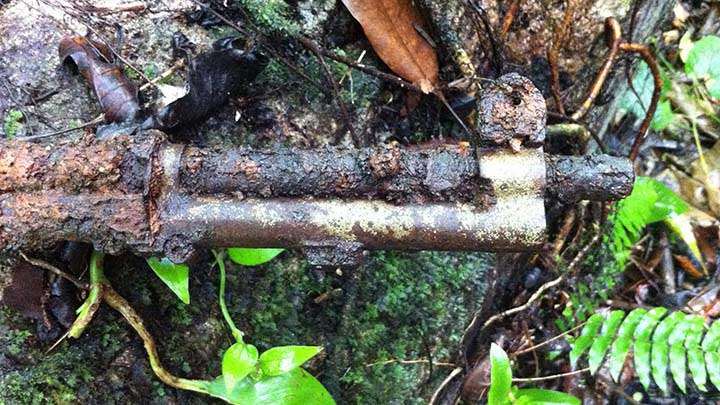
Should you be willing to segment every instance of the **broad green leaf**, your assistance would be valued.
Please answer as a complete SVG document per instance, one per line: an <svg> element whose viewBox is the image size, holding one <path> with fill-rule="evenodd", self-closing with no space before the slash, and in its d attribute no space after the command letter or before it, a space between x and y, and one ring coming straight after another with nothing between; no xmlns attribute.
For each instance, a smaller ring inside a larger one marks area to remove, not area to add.
<svg viewBox="0 0 720 405"><path fill-rule="evenodd" d="M720 322L718 321L712 323L703 340L702 345L702 350L705 352L716 352L720 346Z"/></svg>
<svg viewBox="0 0 720 405"><path fill-rule="evenodd" d="M576 368L577 361L592 344L600 329L605 318L600 314L593 314L587 321L581 332L580 336L575 341L572 345L572 349L569 356L572 369Z"/></svg>
<svg viewBox="0 0 720 405"><path fill-rule="evenodd" d="M509 403L509 396L511 388L512 378L512 373L508 356L502 348L493 342L490 349L491 371L491 382L488 395L488 405L501 405Z"/></svg>
<svg viewBox="0 0 720 405"><path fill-rule="evenodd" d="M714 99L720 97L720 84L717 79L720 79L720 37L710 35L702 38L693 44L687 55L685 66L685 71L689 77L699 80L704 81L709 92Z"/></svg>
<svg viewBox="0 0 720 405"><path fill-rule="evenodd" d="M720 38L714 35L706 36L695 42L690 50L689 50L685 64L685 72L690 76L700 79L705 79L720 76Z"/></svg>
<svg viewBox="0 0 720 405"><path fill-rule="evenodd" d="M686 358L686 353L684 345L681 343L675 343L670 346L669 355L670 367L671 373L676 384L684 394L686 392L686 366L685 362Z"/></svg>
<svg viewBox="0 0 720 405"><path fill-rule="evenodd" d="M227 251L230 259L237 264L247 266L256 266L270 261L280 254L285 249L269 248L228 248Z"/></svg>
<svg viewBox="0 0 720 405"><path fill-rule="evenodd" d="M707 369L708 374L711 381L716 388L716 389L720 389L720 353L714 352L705 352L705 358Z"/></svg>
<svg viewBox="0 0 720 405"><path fill-rule="evenodd" d="M658 105L654 116L651 122L651 126L653 130L657 131L661 131L671 125L676 118L674 113L672 109L670 101L666 100L662 100Z"/></svg>
<svg viewBox="0 0 720 405"><path fill-rule="evenodd" d="M604 359L605 355L617 332L622 321L625 316L625 312L621 310L617 310L611 312L603 325L600 335L593 342L588 355L588 362L591 374L593 374L598 370Z"/></svg>
<svg viewBox="0 0 720 405"><path fill-rule="evenodd" d="M146 260L148 264L159 278L178 296L183 303L188 304L190 303L189 283L189 269L187 265L174 263L167 258L159 259L153 257Z"/></svg>
<svg viewBox="0 0 720 405"><path fill-rule="evenodd" d="M693 381L700 391L708 391L705 385L707 381L706 365L703 357L703 353L698 346L696 346L687 348L687 355L688 367L692 375Z"/></svg>
<svg viewBox="0 0 720 405"><path fill-rule="evenodd" d="M720 77L716 76L706 80L705 84L709 94L712 98L716 99L720 99Z"/></svg>
<svg viewBox="0 0 720 405"><path fill-rule="evenodd" d="M218 378L209 385L210 395L220 398L232 404L245 405L332 405L336 403L320 382L313 376L301 368L297 368L289 372L277 376L265 377L257 381L251 378L246 378L239 382L233 390L227 389L222 378Z"/></svg>
<svg viewBox="0 0 720 405"><path fill-rule="evenodd" d="M534 389L518 389L515 393L517 400L516 404L520 403L524 403L536 405L578 405L582 402L577 398L564 392L541 389Z"/></svg>
<svg viewBox="0 0 720 405"><path fill-rule="evenodd" d="M276 376L290 371L297 368L304 363L322 351L322 347L316 346L281 346L274 347L262 353L259 358L258 364L263 374L267 376Z"/></svg>
<svg viewBox="0 0 720 405"><path fill-rule="evenodd" d="M223 380L228 391L232 391L236 385L255 369L258 359L258 351L253 345L237 342L227 349L223 356L222 363L222 374Z"/></svg>
<svg viewBox="0 0 720 405"><path fill-rule="evenodd" d="M650 70L647 64L641 61L636 67L632 80L632 88L628 88L622 95L619 102L619 109L636 117L645 117L648 106L649 107L654 89L654 81ZM675 119L669 102L662 96L651 123L653 129L658 130L664 129ZM666 77L665 73L661 70L661 76L663 83L663 89L670 87L670 80Z"/></svg>
<svg viewBox="0 0 720 405"><path fill-rule="evenodd" d="M630 312L625 318L620 327L616 338L612 345L609 357L609 362L608 366L611 377L617 382L625 361L627 355L632 344L632 339L635 329L642 319L647 313L646 309L638 308Z"/></svg>
<svg viewBox="0 0 720 405"><path fill-rule="evenodd" d="M669 350L668 339L676 325L684 319L685 315L681 312L677 311L672 313L660 322L652 336L651 362L652 374L653 378L658 386L663 392L668 393L667 375L668 365L668 358Z"/></svg>

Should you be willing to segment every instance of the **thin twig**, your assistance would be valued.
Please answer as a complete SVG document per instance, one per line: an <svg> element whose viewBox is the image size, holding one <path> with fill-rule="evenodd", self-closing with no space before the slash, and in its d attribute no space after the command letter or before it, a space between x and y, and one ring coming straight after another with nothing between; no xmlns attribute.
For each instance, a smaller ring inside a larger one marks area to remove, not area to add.
<svg viewBox="0 0 720 405"><path fill-rule="evenodd" d="M35 266L49 271L61 277L66 279L72 283L80 289L86 290L89 289L89 284L86 283L79 280L75 277L65 272L49 263L39 259L30 258L26 256L23 252L19 252L20 256L27 262Z"/></svg>
<svg viewBox="0 0 720 405"><path fill-rule="evenodd" d="M412 90L423 93L420 87L395 75L383 72L370 66L357 62L350 58L345 57L322 47L311 39L306 37L298 37L298 41L309 50L317 50L324 56L329 58L335 61L356 69L365 73L395 84L402 88L406 88Z"/></svg>
<svg viewBox="0 0 720 405"><path fill-rule="evenodd" d="M660 96L660 91L662 87L662 81L657 61L651 51L646 45L633 43L622 43L619 48L625 52L634 53L639 54L648 66L651 72L653 78L654 86L652 97L644 119L637 133L630 152L629 157L631 161L635 160L645 139L656 110Z"/></svg>
<svg viewBox="0 0 720 405"><path fill-rule="evenodd" d="M466 0L465 5L470 7L477 19L481 21L483 28L486 33L486 39L490 44L492 56L491 60L495 75L498 76L502 73L504 61L504 43L498 44L493 28L485 11L477 2L476 0ZM476 26L476 30L481 43L487 42L480 37L480 30L475 20L474 19Z"/></svg>
<svg viewBox="0 0 720 405"><path fill-rule="evenodd" d="M452 370L449 374L442 382L435 391L432 396L429 402L430 405L436 404L443 389L451 382L462 372L462 368L459 367Z"/></svg>
<svg viewBox="0 0 720 405"><path fill-rule="evenodd" d="M366 144L362 138L361 140L354 129L350 119L350 114L345 103L342 99L338 86L322 54L317 47L310 50L314 53L318 60L326 78L330 85L333 93L333 96L337 103L341 113L344 123L344 129L350 132L354 145L359 148ZM336 139L337 142L340 139Z"/></svg>
<svg viewBox="0 0 720 405"><path fill-rule="evenodd" d="M585 321L569 330L562 333L533 346L517 351L511 354L511 356L516 357L529 352L534 351L546 345L578 330L584 326L586 323Z"/></svg>
<svg viewBox="0 0 720 405"><path fill-rule="evenodd" d="M405 360L394 359L366 364L365 363L365 367L370 367L391 364L404 364L408 365L415 364L430 364L431 361L427 359ZM450 367L457 367L457 365L453 363L443 362L432 362L433 366Z"/></svg>
<svg viewBox="0 0 720 405"><path fill-rule="evenodd" d="M598 145L603 153L608 154L608 149L604 143L600 138L597 133L590 128L582 121L573 119L573 118L566 115L550 111L547 112L549 118L550 117L569 122L583 126L588 132L593 139Z"/></svg>
<svg viewBox="0 0 720 405"><path fill-rule="evenodd" d="M580 374L590 371L590 367L578 370L559 374L547 376L527 378L512 378L512 382L518 383L529 382L536 382L550 380Z"/></svg>
<svg viewBox="0 0 720 405"><path fill-rule="evenodd" d="M542 285L528 300L525 304L507 310L501 313L495 315L489 318L483 325L481 330L485 329L490 325L496 321L503 318L508 316L525 310L531 306L533 302L540 298L545 291L561 283L564 279L563 274L555 279Z"/></svg>
<svg viewBox="0 0 720 405"><path fill-rule="evenodd" d="M612 17L608 17L605 22L605 28L608 41L609 51L606 60L598 73L594 81L586 98L579 108L571 115L572 119L578 120L584 117L592 106L595 100L599 94L606 79L614 63L621 45L621 31L619 23Z"/></svg>

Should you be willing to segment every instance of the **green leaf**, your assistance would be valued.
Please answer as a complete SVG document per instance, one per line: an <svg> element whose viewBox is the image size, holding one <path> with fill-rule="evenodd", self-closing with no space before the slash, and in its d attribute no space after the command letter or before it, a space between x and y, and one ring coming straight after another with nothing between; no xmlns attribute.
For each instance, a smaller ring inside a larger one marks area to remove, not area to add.
<svg viewBox="0 0 720 405"><path fill-rule="evenodd" d="M671 214L665 221L672 231L683 240L697 261L701 263L705 273L707 273L702 256L699 249L697 241L695 237L693 229L692 218L686 213L681 214Z"/></svg>
<svg viewBox="0 0 720 405"><path fill-rule="evenodd" d="M684 345L686 349L688 366L694 382L700 391L707 391L705 385L707 381L707 374L705 368L705 364L702 351L700 348L702 337L705 327L705 322L703 317L695 315L686 317L687 322L691 325L685 337Z"/></svg>
<svg viewBox="0 0 720 405"><path fill-rule="evenodd" d="M524 403L536 405L578 405L582 402L577 398L571 395L558 391L531 388L529 389L518 389L515 393L517 400L516 404L519 403Z"/></svg>
<svg viewBox="0 0 720 405"><path fill-rule="evenodd" d="M227 349L223 356L222 363L222 375L224 383L228 391L232 391L236 385L255 369L256 364L258 361L258 350L252 345L237 342Z"/></svg>
<svg viewBox="0 0 720 405"><path fill-rule="evenodd" d="M654 131L660 131L670 126L675 119L675 115L672 109L670 101L666 100L662 100L658 105L654 116L651 122L651 126Z"/></svg>
<svg viewBox="0 0 720 405"><path fill-rule="evenodd" d="M322 351L322 347L316 346L278 346L270 349L262 353L259 358L259 366L263 374L267 376L274 376L282 374L297 368L304 363Z"/></svg>
<svg viewBox="0 0 720 405"><path fill-rule="evenodd" d="M603 325L600 335L593 342L588 355L588 361L591 374L593 374L598 370L604 359L606 353L625 315L624 311L617 310L611 312Z"/></svg>
<svg viewBox="0 0 720 405"><path fill-rule="evenodd" d="M685 64L685 71L689 77L705 82L708 91L713 98L719 98L720 94L720 84L718 80L720 77L720 38L716 36L706 36L694 43L687 56Z"/></svg>
<svg viewBox="0 0 720 405"><path fill-rule="evenodd" d="M617 382L625 361L627 355L632 342L633 333L643 317L647 314L647 311L641 308L637 308L629 313L620 326L617 337L612 345L609 358L609 371L612 378Z"/></svg>
<svg viewBox="0 0 720 405"><path fill-rule="evenodd" d="M490 349L491 371L491 382L488 395L488 405L500 405L509 403L509 396L511 388L512 378L512 373L509 358L502 348L493 342Z"/></svg>
<svg viewBox="0 0 720 405"><path fill-rule="evenodd" d="M706 334L703 340L702 345L702 350L705 352L716 352L720 346L720 322L713 322Z"/></svg>
<svg viewBox="0 0 720 405"><path fill-rule="evenodd" d="M684 319L685 314L678 311L671 314L667 317L658 325L653 334L652 339L651 360L652 374L653 378L658 386L663 392L668 393L667 375L669 347L668 340L675 326Z"/></svg>
<svg viewBox="0 0 720 405"><path fill-rule="evenodd" d="M665 307L657 307L650 310L644 318L639 323L634 333L635 344L633 350L635 370L642 385L648 390L651 382L651 360L651 346L650 339L655 327L662 318L668 311Z"/></svg>
<svg viewBox="0 0 720 405"><path fill-rule="evenodd" d="M644 227L652 223L662 221L673 215L678 215L687 211L689 207L681 198L661 182L647 177L637 176L631 195L617 203L617 209L613 217L613 242L611 247L619 267L623 268L629 254L629 250L639 238Z"/></svg>
<svg viewBox="0 0 720 405"><path fill-rule="evenodd" d="M710 379L716 389L720 389L720 354L716 352L705 352L705 359L707 367L707 371Z"/></svg>
<svg viewBox="0 0 720 405"><path fill-rule="evenodd" d="M209 394L232 404L247 405L332 405L336 403L327 391L317 379L301 368L297 368L289 372L276 376L268 376L256 381L251 378L244 378L233 390L228 390L222 378L217 379L209 385Z"/></svg>
<svg viewBox="0 0 720 405"><path fill-rule="evenodd" d="M700 79L705 79L720 76L720 38L716 36L710 35L702 38L698 41L694 43L687 56L685 64L685 72L690 76Z"/></svg>
<svg viewBox="0 0 720 405"><path fill-rule="evenodd" d="M572 349L569 356L572 369L576 368L577 361L592 344L605 318L600 314L593 314L587 321L581 332L580 336L575 341L572 346Z"/></svg>
<svg viewBox="0 0 720 405"><path fill-rule="evenodd" d="M686 353L684 345L681 343L675 343L670 346L669 355L670 363L669 363L672 376L676 384L684 394L686 391Z"/></svg>
<svg viewBox="0 0 720 405"><path fill-rule="evenodd" d="M187 265L174 263L167 258L159 260L153 257L146 260L148 264L159 278L178 296L183 303L188 304L190 303L189 283L189 269Z"/></svg>
<svg viewBox="0 0 720 405"><path fill-rule="evenodd" d="M705 385L707 381L707 375L702 350L700 350L699 346L696 346L687 348L687 353L688 367L692 375L693 381L700 391L706 392L707 390Z"/></svg>
<svg viewBox="0 0 720 405"><path fill-rule="evenodd" d="M256 266L270 261L285 250L284 249L270 248L228 248L227 251L230 259L237 264L247 266Z"/></svg>

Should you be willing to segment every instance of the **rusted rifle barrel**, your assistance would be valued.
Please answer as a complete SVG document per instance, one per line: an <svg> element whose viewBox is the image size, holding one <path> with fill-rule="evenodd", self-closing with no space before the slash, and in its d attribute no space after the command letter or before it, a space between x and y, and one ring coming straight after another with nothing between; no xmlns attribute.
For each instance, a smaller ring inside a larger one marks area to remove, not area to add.
<svg viewBox="0 0 720 405"><path fill-rule="evenodd" d="M261 150L245 147L218 149L184 147L177 167L178 189L192 195L227 195L264 198L279 197L319 197L377 199L400 203L406 202L455 201L469 202L493 191L478 173L479 165L475 154L466 143L435 146L431 148L416 146L403 148L396 144L360 149L335 147L307 150L283 147ZM127 137L52 145L37 144L18 141L0 142L0 193L23 191L56 190L71 193L111 190L140 193L151 180L147 178L152 156L169 147L160 132L151 132L131 139ZM634 176L629 160L605 155L583 156L546 156L547 194L565 201L588 199L595 200L614 200L629 194ZM512 165L523 162L507 160L503 171L520 170Z"/></svg>
<svg viewBox="0 0 720 405"><path fill-rule="evenodd" d="M540 148L515 151L489 149L475 153L465 144L440 146L430 149L392 145L363 149L326 148L318 150L230 148L222 151L169 144L162 133L152 131L137 136L79 142L53 146L15 142L0 142L0 251L42 249L65 239L95 243L96 248L112 253L128 250L140 254L163 254L179 262L187 259L197 247L214 246L285 247L307 249L315 264L355 264L364 249L407 249L520 251L537 247L543 242L545 230L544 198L614 200L630 192L633 176L628 160L603 156L587 158L545 156Z"/></svg>

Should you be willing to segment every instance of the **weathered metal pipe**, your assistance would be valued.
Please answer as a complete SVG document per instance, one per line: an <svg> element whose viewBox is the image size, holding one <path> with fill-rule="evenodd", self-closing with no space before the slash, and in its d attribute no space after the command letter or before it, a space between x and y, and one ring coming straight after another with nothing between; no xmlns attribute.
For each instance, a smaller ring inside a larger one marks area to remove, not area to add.
<svg viewBox="0 0 720 405"><path fill-rule="evenodd" d="M523 251L542 245L546 232L545 198L614 200L629 193L633 180L633 169L628 160L606 156L580 157L546 157L541 148L544 137L544 99L528 80L516 75L502 77L497 89L487 89L483 97L480 132L473 148L466 143L429 148L388 145L362 149L327 147L319 150L230 148L218 151L168 143L163 133L153 131L101 140L95 139L50 146L9 141L0 142L0 252L41 249L63 240L90 242L110 254L126 250L145 255L160 254L179 262L188 259L198 247L231 246L304 248L313 264L356 265L364 249Z"/></svg>
<svg viewBox="0 0 720 405"><path fill-rule="evenodd" d="M39 249L62 240L88 241L109 252L128 250L144 254L165 254L181 261L197 246L265 246L321 248L344 243L368 249L525 250L542 243L545 224L543 203L546 190L564 190L563 197L570 198L570 190L576 190L574 197L615 198L627 193L632 182L632 168L622 159L603 156L591 158L547 158L538 148L518 152L489 150L479 159L464 146L450 145L431 150L393 146L364 149L355 154L339 147L313 151L232 149L216 155L204 150L166 143L161 133L153 132L142 136L69 144L52 148L19 142L0 142L0 250ZM545 186L546 173L553 173L549 178L553 183ZM595 170L613 164L612 171Z"/></svg>

